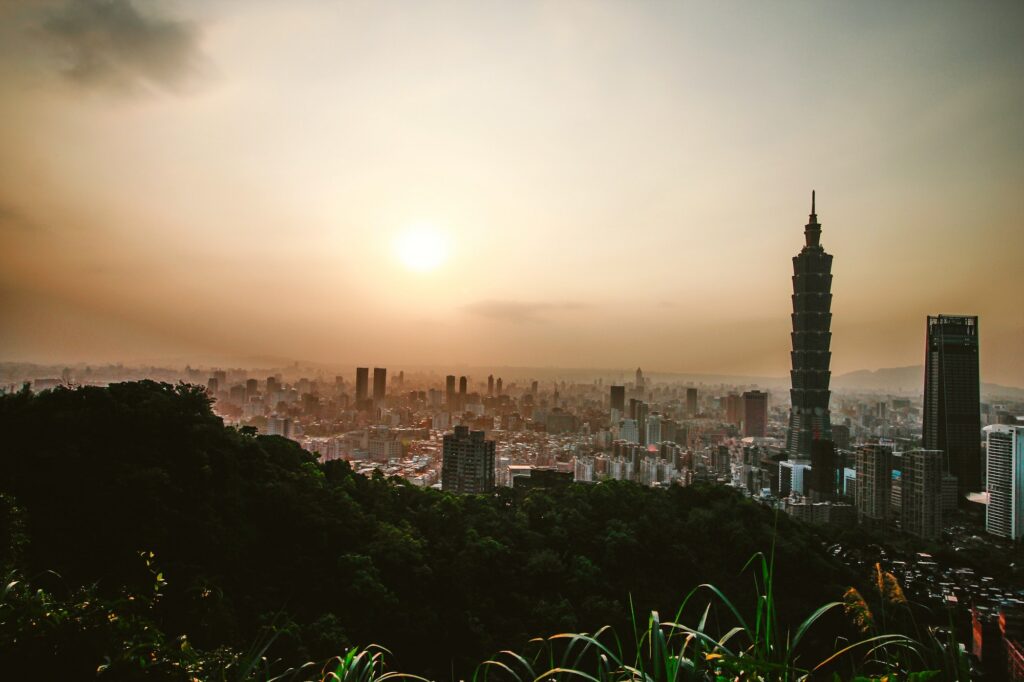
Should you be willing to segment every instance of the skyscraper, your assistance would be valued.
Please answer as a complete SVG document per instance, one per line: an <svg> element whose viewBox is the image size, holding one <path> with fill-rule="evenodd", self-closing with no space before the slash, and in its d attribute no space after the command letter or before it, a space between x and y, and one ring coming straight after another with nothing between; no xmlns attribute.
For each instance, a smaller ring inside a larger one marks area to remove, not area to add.
<svg viewBox="0 0 1024 682"><path fill-rule="evenodd" d="M890 503L892 488L892 450L886 446L873 444L858 447L856 453L856 505L859 518L879 523L886 523L890 516Z"/></svg>
<svg viewBox="0 0 1024 682"><path fill-rule="evenodd" d="M455 388L456 384L456 377L453 375L446 375L445 396L449 409L453 408L456 402Z"/></svg>
<svg viewBox="0 0 1024 682"><path fill-rule="evenodd" d="M368 396L369 369L365 367L356 367L356 397L357 408Z"/></svg>
<svg viewBox="0 0 1024 682"><path fill-rule="evenodd" d="M989 503L986 509L986 531L994 535L1017 540L1024 537L1024 426L992 425L985 427L987 459L987 487L989 491Z"/></svg>
<svg viewBox="0 0 1024 682"><path fill-rule="evenodd" d="M810 480L808 482L808 493L813 501L830 501L834 500L838 485L838 478L839 470L835 445L832 441L826 440L813 441L812 448Z"/></svg>
<svg viewBox="0 0 1024 682"><path fill-rule="evenodd" d="M610 388L610 409L617 410L621 416L625 410L625 387L613 385Z"/></svg>
<svg viewBox="0 0 1024 682"><path fill-rule="evenodd" d="M638 427L639 444L643 445L647 445L647 430L645 427L649 413L649 405L642 401L637 401L635 408L635 417Z"/></svg>
<svg viewBox="0 0 1024 682"><path fill-rule="evenodd" d="M454 428L454 433L446 434L443 439L442 490L455 493L478 494L494 491L495 479L495 441L485 439L483 431L470 431L467 426L461 425Z"/></svg>
<svg viewBox="0 0 1024 682"><path fill-rule="evenodd" d="M686 389L686 411L688 415L695 416L698 412L698 392L696 388L690 387Z"/></svg>
<svg viewBox="0 0 1024 682"><path fill-rule="evenodd" d="M376 405L383 402L385 398L387 385L386 380L386 368L374 368L373 375L373 400Z"/></svg>
<svg viewBox="0 0 1024 682"><path fill-rule="evenodd" d="M958 493L960 497L981 489L981 442L978 317L938 315L927 317L927 331L923 423L923 448L944 451L947 470L958 479Z"/></svg>
<svg viewBox="0 0 1024 682"><path fill-rule="evenodd" d="M492 396L494 393L494 378L493 374L488 376L487 385L487 392L488 396Z"/></svg>
<svg viewBox="0 0 1024 682"><path fill-rule="evenodd" d="M646 431L645 444L656 444L662 441L661 427L662 425L662 415L656 412L649 415L646 421Z"/></svg>
<svg viewBox="0 0 1024 682"><path fill-rule="evenodd" d="M636 371L635 378L635 385L637 390L644 390L644 378L642 370L638 367Z"/></svg>
<svg viewBox="0 0 1024 682"><path fill-rule="evenodd" d="M726 398L726 422L739 426L742 420L743 410L743 404L741 396L731 392Z"/></svg>
<svg viewBox="0 0 1024 682"><path fill-rule="evenodd" d="M812 191L812 210L805 228L805 245L799 254L793 258L793 286L791 400L792 405L786 445L791 456L802 459L809 459L812 451L812 442L819 439L832 440L829 406L831 295L831 267L833 257L820 246L821 226L818 222L815 207L815 195Z"/></svg>
<svg viewBox="0 0 1024 682"><path fill-rule="evenodd" d="M907 533L927 539L939 539L942 527L942 481L944 473L943 455L942 451L918 449L903 453L900 474L901 500L901 519L902 529Z"/></svg>
<svg viewBox="0 0 1024 682"><path fill-rule="evenodd" d="M767 425L767 402L768 394L761 391L748 391L743 393L743 436L748 437L765 437Z"/></svg>

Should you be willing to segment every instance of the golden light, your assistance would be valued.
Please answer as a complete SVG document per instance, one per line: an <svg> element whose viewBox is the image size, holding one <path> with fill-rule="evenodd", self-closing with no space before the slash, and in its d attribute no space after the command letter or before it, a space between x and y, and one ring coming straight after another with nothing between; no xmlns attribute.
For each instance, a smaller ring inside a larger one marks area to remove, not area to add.
<svg viewBox="0 0 1024 682"><path fill-rule="evenodd" d="M395 252L399 260L409 269L419 272L426 272L434 270L444 262L448 255L448 241L446 235L429 223L417 223L406 228L395 237L394 244Z"/></svg>

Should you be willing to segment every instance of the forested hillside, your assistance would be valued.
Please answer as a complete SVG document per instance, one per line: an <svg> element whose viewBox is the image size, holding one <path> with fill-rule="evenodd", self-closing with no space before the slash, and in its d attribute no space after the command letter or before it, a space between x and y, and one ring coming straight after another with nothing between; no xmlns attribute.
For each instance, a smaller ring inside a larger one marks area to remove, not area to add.
<svg viewBox="0 0 1024 682"><path fill-rule="evenodd" d="M2 563L21 580L30 580L59 595L92 585L100 598L152 591L156 575L159 595L145 618L170 641L184 634L194 650L246 649L272 624L280 632L269 653L291 663L326 658L353 644L377 643L393 650L403 670L448 679L467 678L477 663L502 648L521 648L528 639L561 631L592 631L605 623L629 630L630 599L639 614L654 608L671 615L694 586L712 581L740 605L753 605L754 579L742 570L745 559L775 544L776 598L783 621L796 622L824 602L839 598L852 579L825 556L817 539L806 530L722 487L653 490L627 483L575 485L561 492L534 491L518 501L504 488L491 497L458 497L392 480L360 477L342 460L321 464L291 441L225 428L200 387L141 382L0 396L0 491L3 495ZM74 680L114 657L107 638L89 635L86 627L7 636L0 649L8 670L58 653ZM833 646L837 630L826 628L824 646Z"/></svg>

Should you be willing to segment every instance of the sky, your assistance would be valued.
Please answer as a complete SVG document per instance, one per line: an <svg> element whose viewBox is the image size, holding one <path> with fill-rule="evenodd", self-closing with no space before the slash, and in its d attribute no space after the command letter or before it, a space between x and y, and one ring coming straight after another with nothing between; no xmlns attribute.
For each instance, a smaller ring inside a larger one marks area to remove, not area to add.
<svg viewBox="0 0 1024 682"><path fill-rule="evenodd" d="M432 365L607 367L781 377L789 368L792 257L800 250L814 188L824 247L834 255L832 372L922 364L927 314L979 314L983 380L1024 387L1024 4L1017 2L526 2L429 2L25 0L0 7L0 360L43 362L249 362L292 360L367 366Z"/></svg>

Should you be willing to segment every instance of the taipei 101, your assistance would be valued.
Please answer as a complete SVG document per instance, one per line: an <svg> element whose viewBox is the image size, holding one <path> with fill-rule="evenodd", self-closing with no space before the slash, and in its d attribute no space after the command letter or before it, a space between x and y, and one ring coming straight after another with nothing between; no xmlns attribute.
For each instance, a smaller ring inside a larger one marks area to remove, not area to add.
<svg viewBox="0 0 1024 682"><path fill-rule="evenodd" d="M0 16L0 680L159 680L169 682L955 682L1024 681L1024 3L1017 0L802 2L618 0L7 0Z"/></svg>

